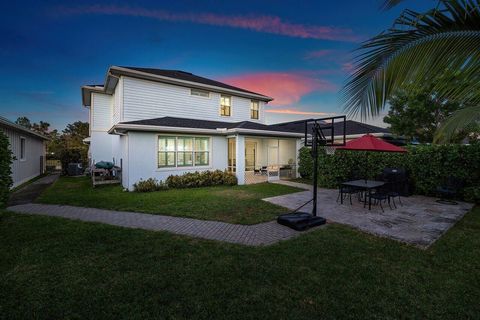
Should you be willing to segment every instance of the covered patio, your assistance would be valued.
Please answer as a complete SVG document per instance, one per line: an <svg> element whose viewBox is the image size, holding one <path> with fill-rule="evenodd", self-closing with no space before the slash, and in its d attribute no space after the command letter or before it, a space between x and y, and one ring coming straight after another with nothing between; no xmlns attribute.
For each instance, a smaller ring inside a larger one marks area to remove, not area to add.
<svg viewBox="0 0 480 320"><path fill-rule="evenodd" d="M240 184L251 184L284 179L292 179L297 177L297 167L298 151L300 148L300 139L294 138L236 135L228 138L228 170L235 173Z"/></svg>

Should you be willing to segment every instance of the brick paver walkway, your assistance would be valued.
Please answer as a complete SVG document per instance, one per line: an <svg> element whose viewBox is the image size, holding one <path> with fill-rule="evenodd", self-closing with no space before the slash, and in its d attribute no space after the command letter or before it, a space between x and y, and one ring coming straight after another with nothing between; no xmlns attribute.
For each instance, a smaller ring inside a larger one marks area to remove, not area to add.
<svg viewBox="0 0 480 320"><path fill-rule="evenodd" d="M31 203L14 206L7 208L10 211L21 213L52 216L92 222L96 222L130 228L134 228L157 231L167 231L177 234L190 236L207 239L254 246L264 245L268 245L297 236L301 233L278 224L274 221L252 225L245 225L231 224L222 222L201 220L186 218L130 212L126 212L70 206L38 204Z"/></svg>

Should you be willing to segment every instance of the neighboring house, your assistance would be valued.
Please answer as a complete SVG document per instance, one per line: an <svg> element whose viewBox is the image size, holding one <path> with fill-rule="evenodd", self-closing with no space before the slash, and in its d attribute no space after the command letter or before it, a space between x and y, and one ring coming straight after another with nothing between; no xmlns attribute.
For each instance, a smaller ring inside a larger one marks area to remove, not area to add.
<svg viewBox="0 0 480 320"><path fill-rule="evenodd" d="M273 179L283 175L297 176L296 164L303 134L295 130L274 125L266 125L264 110L267 103L273 99L267 96L181 71L111 66L108 71L103 85L82 86L83 105L89 108L90 137L84 141L89 144L89 157L92 162L111 161L122 167L122 182L124 187L133 190L133 184L142 179L154 178L164 181L168 176L203 170L228 170L236 174L239 184L267 181L267 176Z"/></svg>
<svg viewBox="0 0 480 320"><path fill-rule="evenodd" d="M122 168L122 182L124 187L133 190L133 184L142 179L155 178L163 181L170 175L178 175L188 172L207 170L228 170L235 173L240 184L261 182L286 176L297 177L297 166L298 152L303 143L305 124L304 120L269 125L265 124L265 105L274 98L181 71L144 68L111 66L107 72L104 84L82 86L82 102L89 110L90 136L83 141L89 145L89 157L92 164L101 161L112 161ZM392 142L393 138L388 129L348 120L345 133L347 141L369 133ZM343 137L343 123L336 123L334 127L335 140Z"/></svg>
<svg viewBox="0 0 480 320"><path fill-rule="evenodd" d="M0 116L0 129L5 133L8 138L10 143L10 147L15 158L12 164L12 170L13 188L45 172L46 142L48 138L38 133L16 124Z"/></svg>

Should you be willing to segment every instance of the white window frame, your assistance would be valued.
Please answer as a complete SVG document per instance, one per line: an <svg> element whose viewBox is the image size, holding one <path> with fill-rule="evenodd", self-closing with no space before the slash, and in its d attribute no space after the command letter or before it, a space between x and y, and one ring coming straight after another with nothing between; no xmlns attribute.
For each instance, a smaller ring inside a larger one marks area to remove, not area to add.
<svg viewBox="0 0 480 320"><path fill-rule="evenodd" d="M209 99L210 97L210 92L206 90L199 89L193 88L192 88L190 90L190 95L193 96L202 98L206 98ZM196 94L194 94L194 91L206 93L206 95Z"/></svg>
<svg viewBox="0 0 480 320"><path fill-rule="evenodd" d="M171 134L158 134L155 136L156 150L156 165L157 171L170 171L174 170L181 171L179 170L211 169L212 167L212 148L213 140L211 136L194 135L184 134L179 135ZM171 137L175 138L175 166L159 166L159 138L162 137ZM178 165L178 138L182 138L185 137L189 137L193 138L193 166L184 166ZM208 149L208 165L195 165L195 138L207 138L209 142Z"/></svg>
<svg viewBox="0 0 480 320"><path fill-rule="evenodd" d="M250 119L255 120L259 120L260 118L260 102L257 100L251 100L250 105ZM252 117L252 112L254 111L258 112L257 113L257 117L256 118ZM256 102L257 106L257 108L255 111L254 108L253 107Z"/></svg>
<svg viewBox="0 0 480 320"><path fill-rule="evenodd" d="M222 117L232 117L233 115L233 96L229 95L220 94L220 99L219 115ZM223 115L222 112L222 106L223 108L222 101L222 97L229 97L230 102L229 111L229 115Z"/></svg>
<svg viewBox="0 0 480 320"><path fill-rule="evenodd" d="M26 151L27 147L26 148L27 141L26 137L22 136L20 136L20 143L19 148L20 146L19 160L22 161L26 161L27 159L26 155ZM22 140L23 142L23 151L22 148ZM22 155L23 153L23 157Z"/></svg>

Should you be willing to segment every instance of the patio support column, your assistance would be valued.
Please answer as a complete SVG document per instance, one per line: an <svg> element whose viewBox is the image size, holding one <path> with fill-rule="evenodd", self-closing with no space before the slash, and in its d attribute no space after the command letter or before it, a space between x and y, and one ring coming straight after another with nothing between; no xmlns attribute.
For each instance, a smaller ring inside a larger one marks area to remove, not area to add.
<svg viewBox="0 0 480 320"><path fill-rule="evenodd" d="M299 152L303 145L301 139L296 139L295 148L295 177L298 178L300 177L298 169L299 169L299 158L300 152Z"/></svg>
<svg viewBox="0 0 480 320"><path fill-rule="evenodd" d="M245 184L245 137L241 135L237 135L235 140L236 142L236 175L238 182L239 186Z"/></svg>

